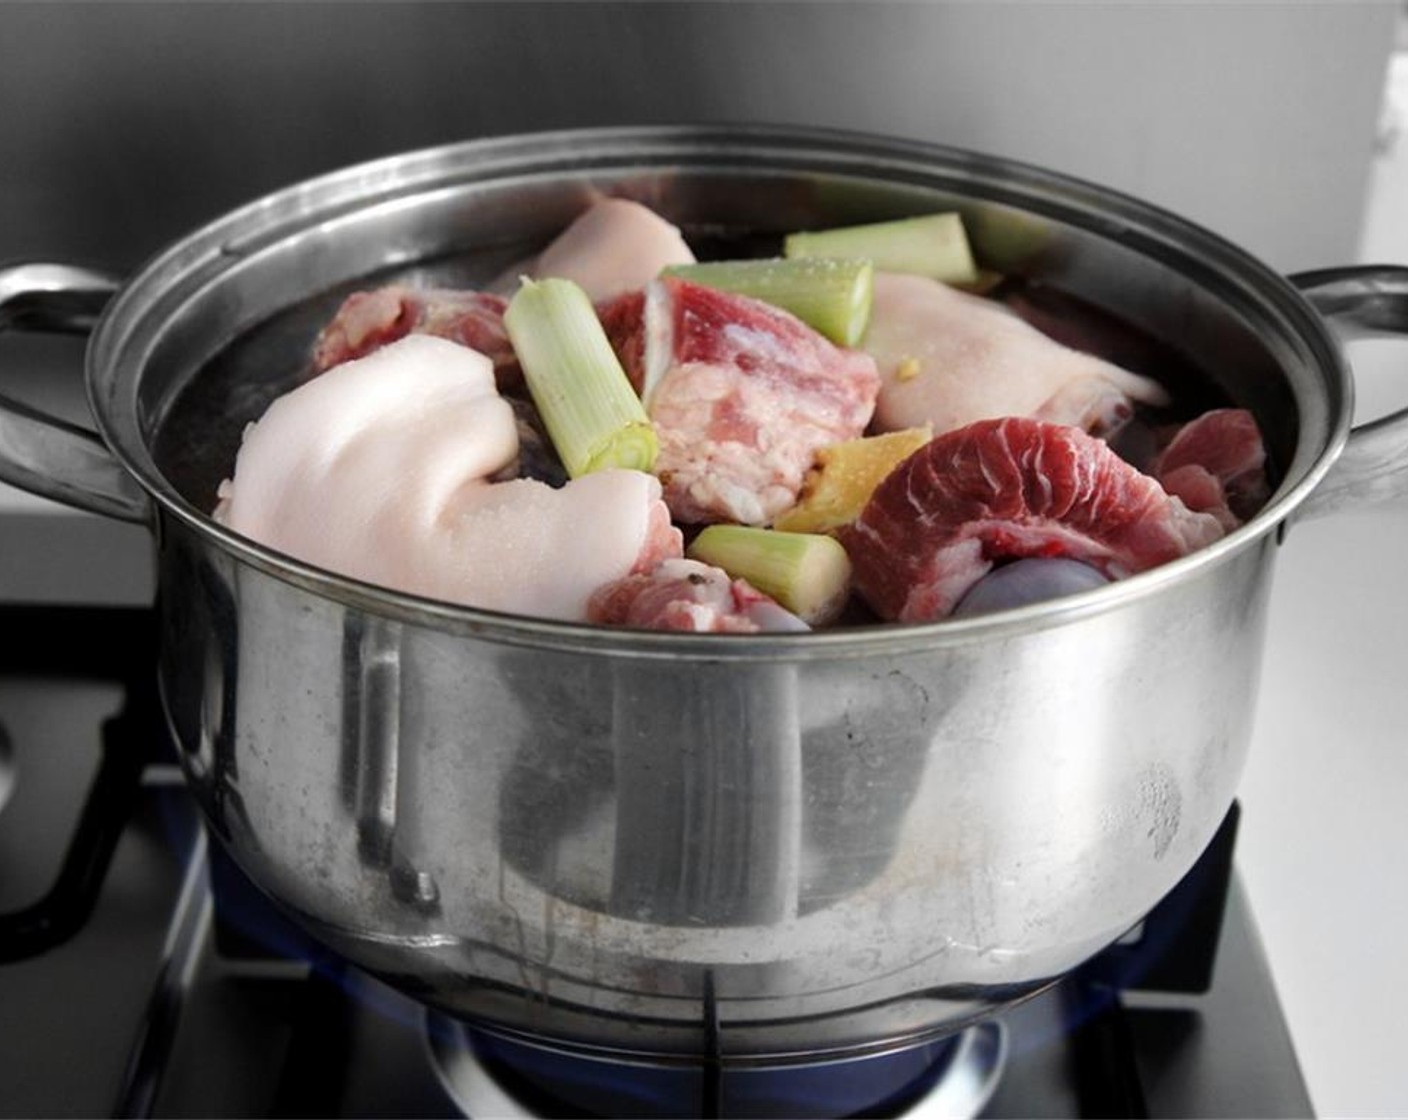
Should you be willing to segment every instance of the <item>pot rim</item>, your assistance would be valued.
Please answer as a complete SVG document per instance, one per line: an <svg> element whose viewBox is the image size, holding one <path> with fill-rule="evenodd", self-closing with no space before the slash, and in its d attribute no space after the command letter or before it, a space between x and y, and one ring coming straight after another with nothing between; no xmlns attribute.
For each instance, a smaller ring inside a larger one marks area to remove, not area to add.
<svg viewBox="0 0 1408 1120"><path fill-rule="evenodd" d="M369 160L284 187L226 213L169 246L143 265L110 302L95 330L86 355L89 401L98 429L114 454L154 502L158 520L173 519L240 562L283 581L365 612L507 644L652 658L786 661L845 658L984 642L1066 624L1119 607L1195 577L1274 532L1321 481L1345 445L1352 420L1353 378L1327 325L1289 281L1235 244L1172 212L1116 190L1030 164L943 145L843 130L769 124L629 126L542 131L462 141ZM729 168L822 171L896 182L971 184L983 200L1012 205L1120 241L1194 279L1226 289L1272 320L1321 374L1329 404L1327 431L1310 432L1301 415L1295 453L1280 486L1253 519L1220 540L1180 559L1088 591L994 614L926 623L880 623L797 634L704 634L633 630L515 615L438 601L366 583L289 557L233 532L179 495L156 466L138 425L135 399L118 398L121 387L134 388L141 375L141 356L188 299L237 263L304 230L382 203L473 181L658 166L691 160Z"/></svg>

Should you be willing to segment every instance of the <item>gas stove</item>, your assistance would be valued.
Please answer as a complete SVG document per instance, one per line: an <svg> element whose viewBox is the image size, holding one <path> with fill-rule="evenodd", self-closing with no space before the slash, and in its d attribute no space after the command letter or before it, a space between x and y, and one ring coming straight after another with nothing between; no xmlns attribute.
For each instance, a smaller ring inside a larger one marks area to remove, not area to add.
<svg viewBox="0 0 1408 1120"><path fill-rule="evenodd" d="M736 1068L719 1052L671 1069L592 1062L436 1016L322 950L277 912L208 838L174 760L154 691L155 624L150 608L0 605L0 965L0 1114L77 1116L492 1116L693 1115L1276 1116L1311 1114L1307 1092L1233 863L1237 823L1235 807L1198 865L1135 930L1076 974L988 1024L927 1047L803 1070Z"/></svg>

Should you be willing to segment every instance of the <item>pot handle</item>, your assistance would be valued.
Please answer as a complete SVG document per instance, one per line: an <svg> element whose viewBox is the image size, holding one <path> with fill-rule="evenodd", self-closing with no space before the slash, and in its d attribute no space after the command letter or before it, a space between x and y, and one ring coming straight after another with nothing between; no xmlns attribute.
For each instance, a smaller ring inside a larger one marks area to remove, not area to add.
<svg viewBox="0 0 1408 1120"><path fill-rule="evenodd" d="M1296 513L1302 519L1320 516L1346 507L1390 500L1408 495L1408 406L1375 420L1352 427L1344 451ZM1289 277L1315 309L1339 328L1342 336L1348 339L1408 334L1408 267L1383 265L1341 267L1300 273Z"/></svg>
<svg viewBox="0 0 1408 1120"><path fill-rule="evenodd" d="M88 511L128 521L148 523L152 504L141 488L96 433L31 408L0 394L0 479L32 493ZM89 333L119 283L108 275L71 266L34 263L0 269L0 331L31 331L61 333Z"/></svg>

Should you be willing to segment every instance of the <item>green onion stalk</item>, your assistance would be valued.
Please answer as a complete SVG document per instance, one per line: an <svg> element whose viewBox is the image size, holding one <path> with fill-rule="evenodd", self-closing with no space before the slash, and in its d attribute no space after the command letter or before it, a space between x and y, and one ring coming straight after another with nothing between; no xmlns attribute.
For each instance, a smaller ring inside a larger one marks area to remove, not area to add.
<svg viewBox="0 0 1408 1120"><path fill-rule="evenodd" d="M868 259L877 271L919 274L951 284L972 284L978 279L978 273L961 216L955 211L903 219L811 232L799 232L786 236L783 255L791 260L818 257Z"/></svg>
<svg viewBox="0 0 1408 1120"><path fill-rule="evenodd" d="M524 280L504 315L505 326L544 426L571 478L611 467L651 471L659 448L655 430L613 350L588 296L576 283L563 279Z"/></svg>
<svg viewBox="0 0 1408 1120"><path fill-rule="evenodd" d="M873 294L873 268L868 260L819 257L793 260L775 259L718 261L675 266L665 269L664 274L758 299L793 314L833 342L850 348L858 344L868 324Z"/></svg>

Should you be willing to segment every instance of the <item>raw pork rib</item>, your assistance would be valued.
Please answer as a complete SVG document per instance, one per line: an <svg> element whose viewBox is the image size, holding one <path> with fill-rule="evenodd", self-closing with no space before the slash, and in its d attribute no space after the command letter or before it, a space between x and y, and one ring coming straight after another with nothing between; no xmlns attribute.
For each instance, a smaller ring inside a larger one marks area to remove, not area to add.
<svg viewBox="0 0 1408 1120"><path fill-rule="evenodd" d="M839 534L854 564L856 588L879 615L888 620L927 621L947 617L964 593L998 562L1022 557L1066 557L1087 563L1114 579L1176 559L1223 536L1223 529L1214 515L1192 512L1153 480L1119 459L1104 442L1074 428L1026 418L984 420L936 438L897 467L876 490L857 521Z"/></svg>
<svg viewBox="0 0 1408 1120"><path fill-rule="evenodd" d="M860 347L875 358L883 379L876 408L877 429L884 431L931 425L938 435L978 420L1009 416L1028 416L1104 434L1116 429L1132 412L1131 400L1166 405L1167 393L1155 382L1055 342L994 301L965 293L924 277L876 273L871 320Z"/></svg>
<svg viewBox="0 0 1408 1120"><path fill-rule="evenodd" d="M682 553L682 536L670 523L656 478L640 472L619 470L594 473L557 490L528 478L495 484L487 480L518 454L514 409L495 392L489 359L442 339L414 335L332 369L278 399L247 429L231 481L222 484L215 517L232 529L296 558L370 583L445 601L539 617L582 620L589 597L599 586Z"/></svg>
<svg viewBox="0 0 1408 1120"><path fill-rule="evenodd" d="M764 631L805 631L810 627L743 580L733 580L723 570L690 559L667 559L652 571L632 575L600 588L590 599L587 612L588 622L646 629L704 632L754 633Z"/></svg>
<svg viewBox="0 0 1408 1120"><path fill-rule="evenodd" d="M661 444L655 470L664 485L665 500L678 521L687 523L728 521L761 526L795 503L817 448L861 435L871 416L879 381L873 360L867 355L837 347L795 317L761 301L666 277L650 285L644 296L628 295L602 309L602 319L632 382L639 388Z"/></svg>
<svg viewBox="0 0 1408 1120"><path fill-rule="evenodd" d="M522 385L522 373L502 321L508 301L499 295L468 290L422 289L393 285L349 296L315 341L312 360L318 372L366 355L380 347L411 334L431 335L461 344L487 356L493 364L496 381L500 392L513 392Z"/></svg>
<svg viewBox="0 0 1408 1120"><path fill-rule="evenodd" d="M1266 455L1260 432L1251 412L1241 409L1210 410L1181 427L1159 456L1152 470L1166 491L1181 498L1190 509L1214 514L1229 532L1253 516L1267 500L1270 488L1265 469Z"/></svg>

